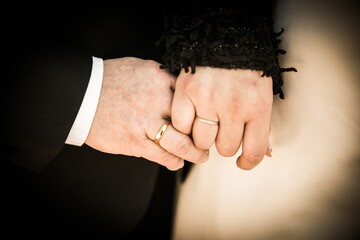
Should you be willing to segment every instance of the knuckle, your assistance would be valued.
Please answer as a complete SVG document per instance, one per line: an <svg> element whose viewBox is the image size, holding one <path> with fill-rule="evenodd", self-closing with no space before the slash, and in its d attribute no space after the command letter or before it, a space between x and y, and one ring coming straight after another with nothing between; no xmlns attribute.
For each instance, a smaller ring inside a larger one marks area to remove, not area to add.
<svg viewBox="0 0 360 240"><path fill-rule="evenodd" d="M225 105L224 110L229 113L232 113L228 116L230 117L232 121L236 121L236 117L237 119L241 114L242 106L241 101L237 98L239 97L234 97Z"/></svg>
<svg viewBox="0 0 360 240"><path fill-rule="evenodd" d="M176 86L182 88L183 92L190 96L195 95L202 95L203 90L201 89L200 84L201 86L200 82L194 79L190 79L190 77L185 77L179 82L180 84ZM179 80L180 79L176 80L179 81Z"/></svg>

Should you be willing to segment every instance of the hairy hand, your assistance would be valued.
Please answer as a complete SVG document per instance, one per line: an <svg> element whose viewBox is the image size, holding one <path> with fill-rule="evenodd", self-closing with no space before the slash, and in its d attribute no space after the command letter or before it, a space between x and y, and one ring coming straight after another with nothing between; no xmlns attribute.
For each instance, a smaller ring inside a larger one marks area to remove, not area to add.
<svg viewBox="0 0 360 240"><path fill-rule="evenodd" d="M208 150L197 149L188 135L181 133L174 129L170 123L159 144L153 141L159 129L166 119L170 119L172 99L174 91L175 78L171 75L159 68L159 63L154 61L128 57L126 58L111 59L104 61L104 78L100 97L94 120L89 134L85 143L93 148L105 152L115 154L121 154L145 158L160 164L171 170L176 170L182 167L184 163L184 159L194 163L200 163L208 160Z"/></svg>

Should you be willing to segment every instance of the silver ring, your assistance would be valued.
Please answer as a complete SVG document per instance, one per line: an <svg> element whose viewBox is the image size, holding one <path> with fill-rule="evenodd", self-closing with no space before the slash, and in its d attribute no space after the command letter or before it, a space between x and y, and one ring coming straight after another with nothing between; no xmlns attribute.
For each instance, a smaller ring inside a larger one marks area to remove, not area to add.
<svg viewBox="0 0 360 240"><path fill-rule="evenodd" d="M197 119L202 122L205 123L212 125L217 125L220 123L217 121L213 121L201 118L197 116L196 115L196 119Z"/></svg>

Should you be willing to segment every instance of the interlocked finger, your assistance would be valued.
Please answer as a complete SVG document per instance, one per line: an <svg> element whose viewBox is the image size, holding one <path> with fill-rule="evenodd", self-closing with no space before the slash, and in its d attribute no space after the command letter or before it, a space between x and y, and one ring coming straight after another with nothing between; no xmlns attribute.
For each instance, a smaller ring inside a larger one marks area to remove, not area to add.
<svg viewBox="0 0 360 240"><path fill-rule="evenodd" d="M154 142L170 153L181 158L194 163L201 163L207 161L209 156L209 151L200 149L196 147L193 143L192 139L187 135L179 132L175 129L173 127L169 121L165 120L158 130L154 135L153 133L153 138Z"/></svg>
<svg viewBox="0 0 360 240"><path fill-rule="evenodd" d="M194 144L199 148L204 149L208 149L214 144L218 131L218 121L209 120L204 118L201 118L197 116L194 121L193 126L192 137L193 135Z"/></svg>

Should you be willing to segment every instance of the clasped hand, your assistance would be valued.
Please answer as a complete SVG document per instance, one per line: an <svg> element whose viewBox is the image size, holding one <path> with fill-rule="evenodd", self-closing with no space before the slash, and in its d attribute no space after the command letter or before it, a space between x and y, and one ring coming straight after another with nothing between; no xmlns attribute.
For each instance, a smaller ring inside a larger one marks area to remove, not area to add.
<svg viewBox="0 0 360 240"><path fill-rule="evenodd" d="M263 159L264 155L270 155L269 141L271 113L273 100L272 87L272 79L269 77L261 77L262 72L249 70L233 69L225 69L206 67L197 67L195 74L182 70L176 82L176 90L174 96L172 107L172 122L174 127L181 132L188 134L192 134L195 146L202 149L209 149L215 142L218 152L222 155L228 157L234 156L242 144L242 154L237 160L238 167L245 169L250 169L254 167Z"/></svg>
<svg viewBox="0 0 360 240"><path fill-rule="evenodd" d="M261 76L261 72L246 70L233 70L205 67L197 67L195 74L181 72L177 79L166 71L159 68L160 64L154 61L128 57L124 58L104 60L104 75L100 98L91 129L85 143L90 146L100 151L115 154L121 154L145 158L164 166L171 170L177 170L184 165L184 160L197 164L207 161L209 157L209 148L215 143L219 153L224 156L234 156L242 145L242 153L237 162L238 167L244 169L252 169L262 160L265 154L269 155L269 144L270 122L273 95L271 78ZM170 119L172 124L163 124Z"/></svg>

